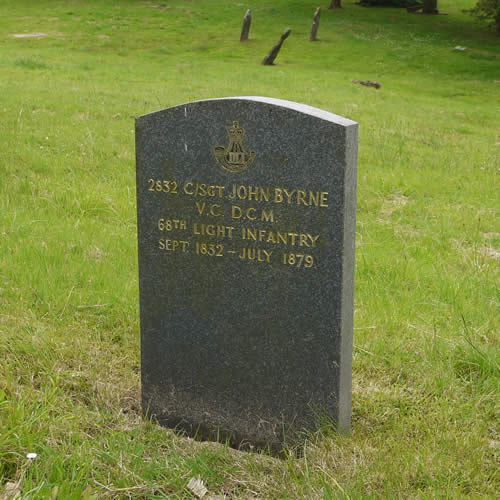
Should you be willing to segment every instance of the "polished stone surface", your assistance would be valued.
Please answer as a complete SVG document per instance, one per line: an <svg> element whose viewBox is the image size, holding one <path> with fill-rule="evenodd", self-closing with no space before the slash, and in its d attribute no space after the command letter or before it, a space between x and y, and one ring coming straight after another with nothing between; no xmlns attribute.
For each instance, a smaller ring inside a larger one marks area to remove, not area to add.
<svg viewBox="0 0 500 500"><path fill-rule="evenodd" d="M143 411L165 425L186 430L189 434L211 439L229 439L232 446L282 447L284 443L297 443L303 430L313 429L326 417L337 422L340 429L348 432L350 425L356 171L357 153L357 124L340 116L293 102L259 97L239 97L194 102L142 116L136 119L137 186Z"/></svg>

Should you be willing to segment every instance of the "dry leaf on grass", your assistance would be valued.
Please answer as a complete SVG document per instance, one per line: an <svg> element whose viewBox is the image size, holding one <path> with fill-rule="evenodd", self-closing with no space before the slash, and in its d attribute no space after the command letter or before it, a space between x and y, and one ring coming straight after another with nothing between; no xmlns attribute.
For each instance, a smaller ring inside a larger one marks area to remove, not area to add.
<svg viewBox="0 0 500 500"><path fill-rule="evenodd" d="M201 480L200 476L195 477L197 478L191 478L191 479L187 485L187 488L194 493L194 495L201 499L202 498L208 493L208 491L204 485L202 480Z"/></svg>

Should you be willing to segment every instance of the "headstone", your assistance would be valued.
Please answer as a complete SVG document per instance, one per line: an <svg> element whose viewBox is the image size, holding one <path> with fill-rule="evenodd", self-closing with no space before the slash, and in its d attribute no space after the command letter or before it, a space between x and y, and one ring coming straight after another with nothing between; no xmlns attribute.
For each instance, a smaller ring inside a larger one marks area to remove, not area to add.
<svg viewBox="0 0 500 500"><path fill-rule="evenodd" d="M272 65L278 54L284 41L291 33L291 29L287 28L282 34L279 41L278 42L265 57L263 61L262 60L262 65Z"/></svg>
<svg viewBox="0 0 500 500"><path fill-rule="evenodd" d="M143 411L163 425L182 429L201 438L225 440L235 447L256 446L280 450L284 443L298 443L303 429L312 430L326 417L344 431L350 428L357 124L334 114L294 102L260 97L238 97L192 102L139 117L136 123L137 195Z"/></svg>
<svg viewBox="0 0 500 500"><path fill-rule="evenodd" d="M248 40L249 33L251 22L251 11L252 10L248 9L243 19L243 22L242 29L240 37L240 41L244 41Z"/></svg>
<svg viewBox="0 0 500 500"><path fill-rule="evenodd" d="M319 25L321 10L319 6L314 13L313 22L312 26L309 40L312 41L316 41L317 39L317 33L319 26Z"/></svg>
<svg viewBox="0 0 500 500"><path fill-rule="evenodd" d="M331 2L328 8L329 9L338 9L342 8L341 5L341 0L331 0Z"/></svg>

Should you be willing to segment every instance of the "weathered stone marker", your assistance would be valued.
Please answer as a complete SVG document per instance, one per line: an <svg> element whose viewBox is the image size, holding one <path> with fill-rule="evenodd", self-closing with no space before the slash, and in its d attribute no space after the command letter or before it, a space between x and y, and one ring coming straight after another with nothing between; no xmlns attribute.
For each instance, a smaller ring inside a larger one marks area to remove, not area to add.
<svg viewBox="0 0 500 500"><path fill-rule="evenodd" d="M319 26L319 25L321 10L319 6L314 13L313 22L312 26L309 40L312 41L316 41L317 39L317 33Z"/></svg>
<svg viewBox="0 0 500 500"><path fill-rule="evenodd" d="M279 41L278 42L265 57L262 62L262 65L273 65L274 61L276 58L283 44L285 39L291 34L291 29L287 28L282 34Z"/></svg>
<svg viewBox="0 0 500 500"><path fill-rule="evenodd" d="M251 11L252 10L248 9L243 19L243 22L242 29L240 37L240 41L244 41L248 40L250 27L251 25Z"/></svg>
<svg viewBox="0 0 500 500"><path fill-rule="evenodd" d="M179 428L207 439L229 439L232 446L268 446L278 450L285 443L297 443L302 429L313 429L325 416L337 422L341 431L350 428L357 124L339 116L301 104L262 97L239 97L193 102L142 116L136 120L137 188L143 411L166 426Z"/></svg>

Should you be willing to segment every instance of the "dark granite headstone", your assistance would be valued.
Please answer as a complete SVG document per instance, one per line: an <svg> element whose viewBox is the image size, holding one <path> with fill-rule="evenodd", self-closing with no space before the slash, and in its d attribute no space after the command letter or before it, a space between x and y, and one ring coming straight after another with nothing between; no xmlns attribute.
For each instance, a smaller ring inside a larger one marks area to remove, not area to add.
<svg viewBox="0 0 500 500"><path fill-rule="evenodd" d="M350 428L357 124L339 116L301 104L263 97L239 97L193 102L142 116L136 120L138 224L143 411L164 425L179 428L207 439L229 439L232 445L280 448L285 443L297 443L301 430L314 429L325 416L336 422L343 432Z"/></svg>
<svg viewBox="0 0 500 500"><path fill-rule="evenodd" d="M314 13L313 22L312 26L309 40L312 41L316 41L317 39L317 34L319 26L319 25L321 10L319 6Z"/></svg>
<svg viewBox="0 0 500 500"><path fill-rule="evenodd" d="M243 22L242 29L240 37L240 41L247 41L249 36L249 32L251 24L251 11L252 10L248 9L243 19Z"/></svg>

